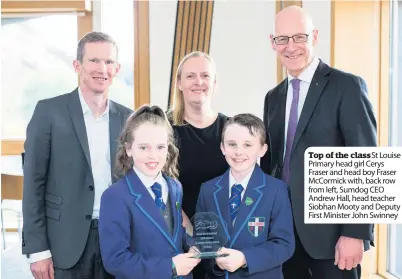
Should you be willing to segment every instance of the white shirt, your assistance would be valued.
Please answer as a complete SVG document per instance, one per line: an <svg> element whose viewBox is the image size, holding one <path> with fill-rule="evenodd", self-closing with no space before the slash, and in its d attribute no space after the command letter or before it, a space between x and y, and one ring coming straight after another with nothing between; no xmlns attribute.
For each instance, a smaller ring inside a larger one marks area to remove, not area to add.
<svg viewBox="0 0 402 279"><path fill-rule="evenodd" d="M317 56L315 56L309 66L300 73L298 79L301 80L300 85L299 95L298 110L298 119L299 119L303 108L312 79L319 64L319 60ZM286 145L288 125L290 114L291 107L293 96L293 87L291 82L294 78L288 72L288 86L286 104L285 124L284 147L284 151L283 155L285 158L286 150Z"/></svg>
<svg viewBox="0 0 402 279"><path fill-rule="evenodd" d="M95 219L99 217L100 201L102 193L112 184L111 171L110 144L109 123L109 101L107 101L107 106L103 114L97 117L94 117L88 105L83 98L80 88L78 88L79 98L83 113L87 136L93 177L95 194L92 218ZM40 252L31 254L30 255L27 262L32 263L52 257L50 250Z"/></svg>
<svg viewBox="0 0 402 279"><path fill-rule="evenodd" d="M100 202L103 192L112 184L111 169L110 146L109 121L109 101L107 101L107 106L102 115L95 117L92 113L88 105L84 99L81 90L78 88L80 102L81 104L85 123L91 161L91 165L94 183L95 195L92 219L96 219L99 218Z"/></svg>
<svg viewBox="0 0 402 279"><path fill-rule="evenodd" d="M248 184L255 167L253 167L249 174L248 174L244 177L242 181L236 181L236 180L233 175L231 170L230 169L229 176L229 199L230 197L232 187L236 184L241 184L244 190L242 191L241 196L241 200L242 200L246 191L247 187Z"/></svg>
<svg viewBox="0 0 402 279"><path fill-rule="evenodd" d="M161 172L159 173L155 179L149 177L140 172L136 167L132 167L137 175L141 181L147 189L153 200L155 200L155 195L151 188L153 184L157 182L161 185L162 191L162 198L165 204L166 205L168 197L168 193L169 193L167 182L164 178Z"/></svg>

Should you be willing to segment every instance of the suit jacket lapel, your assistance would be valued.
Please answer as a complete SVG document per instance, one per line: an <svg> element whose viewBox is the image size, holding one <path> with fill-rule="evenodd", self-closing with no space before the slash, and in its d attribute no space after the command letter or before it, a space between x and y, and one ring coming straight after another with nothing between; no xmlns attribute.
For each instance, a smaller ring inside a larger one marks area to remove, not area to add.
<svg viewBox="0 0 402 279"><path fill-rule="evenodd" d="M88 163L91 169L91 160L89 150L88 138L87 136L85 123L82 108L79 97L78 89L77 87L70 95L70 100L68 104L68 109L69 107L70 114L76 133Z"/></svg>
<svg viewBox="0 0 402 279"><path fill-rule="evenodd" d="M288 84L288 79L285 79L285 80L280 89L279 95L278 96L277 107L277 111L275 114L277 118L278 119L274 122L277 124L276 132L278 133L276 137L273 137L280 141L278 142L277 143L277 148L279 148L279 161L282 162L284 149L284 141L285 127L286 107L286 103Z"/></svg>
<svg viewBox="0 0 402 279"><path fill-rule="evenodd" d="M113 101L109 101L109 125L110 147L111 169L111 173L112 181L115 182L117 178L114 178L114 172L116 157L116 150L118 142L118 138L119 138L122 127L122 117L118 111L117 110L115 105Z"/></svg>
<svg viewBox="0 0 402 279"><path fill-rule="evenodd" d="M248 184L241 203L238 214L235 221L231 236L231 240L229 248L231 248L237 239L240 233L244 228L260 202L263 197L262 188L266 186L265 179L265 175L262 171L258 165L256 165ZM253 202L250 204L246 204L247 199Z"/></svg>
<svg viewBox="0 0 402 279"><path fill-rule="evenodd" d="M171 237L168 229L159 209L156 207L155 202L152 198L145 186L141 181L132 169L125 177L125 179L131 194L136 197L135 201L134 203L145 216L162 234L173 247L177 250L176 246Z"/></svg>
<svg viewBox="0 0 402 279"><path fill-rule="evenodd" d="M230 169L227 170L215 184L216 189L213 195L215 205L223 227L227 237L230 241L230 233L232 225L231 224L231 219L229 213L229 173Z"/></svg>
<svg viewBox="0 0 402 279"><path fill-rule="evenodd" d="M292 148L292 154L311 117L323 90L328 80L329 67L324 63L321 60L311 82L301 114L298 123L294 140Z"/></svg>
<svg viewBox="0 0 402 279"><path fill-rule="evenodd" d="M269 113L268 121L270 145L269 148L272 150L279 150L279 161L281 165L282 163L284 148L285 121L286 104L287 90L288 86L287 81L289 79L285 79L279 86L276 95L268 105L268 115ZM271 164L273 161L271 157Z"/></svg>

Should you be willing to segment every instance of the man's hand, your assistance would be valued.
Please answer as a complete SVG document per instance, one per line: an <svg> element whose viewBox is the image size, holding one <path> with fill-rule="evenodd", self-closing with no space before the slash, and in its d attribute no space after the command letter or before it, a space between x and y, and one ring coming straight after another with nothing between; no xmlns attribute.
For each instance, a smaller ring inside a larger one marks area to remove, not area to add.
<svg viewBox="0 0 402 279"><path fill-rule="evenodd" d="M364 249L363 240L349 237L341 236L338 241L335 248L335 260L334 265L338 265L339 269L343 270L345 269L350 270L357 267L357 265L361 263L363 256Z"/></svg>
<svg viewBox="0 0 402 279"><path fill-rule="evenodd" d="M48 258L34 263L31 263L30 268L33 275L35 279L54 279L54 270L52 258Z"/></svg>
<svg viewBox="0 0 402 279"><path fill-rule="evenodd" d="M218 252L219 255L226 254L228 254L228 256L221 257L217 257L215 260L220 269L230 271L228 272L233 272L243 266L247 263L244 254L240 251L234 249L230 249L223 247Z"/></svg>
<svg viewBox="0 0 402 279"><path fill-rule="evenodd" d="M187 253L183 254L180 254L176 256L172 259L175 265L177 273L177 276L185 276L189 274L193 269L201 260L192 258L195 255L192 253Z"/></svg>

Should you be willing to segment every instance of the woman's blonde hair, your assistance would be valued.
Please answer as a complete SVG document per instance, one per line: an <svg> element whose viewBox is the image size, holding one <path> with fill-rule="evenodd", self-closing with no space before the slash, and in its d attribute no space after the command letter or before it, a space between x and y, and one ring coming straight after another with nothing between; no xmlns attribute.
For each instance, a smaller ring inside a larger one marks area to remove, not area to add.
<svg viewBox="0 0 402 279"><path fill-rule="evenodd" d="M175 79L175 83L173 95L173 104L168 113L169 117L172 121L173 125L184 125L184 116L185 106L184 101L183 92L179 89L178 84L181 78L183 65L187 60L193 57L205 57L211 64L214 70L214 80L216 80L216 71L215 64L211 56L203 52L198 51L194 51L186 55L181 61L178 66L176 73Z"/></svg>
<svg viewBox="0 0 402 279"><path fill-rule="evenodd" d="M134 140L134 131L137 130L140 125L147 123L165 126L168 132L168 149L166 162L162 169L162 171L171 177L178 179L178 149L176 146L172 127L169 122L166 115L160 107L154 106L144 105L129 117L126 121L122 132L118 141L118 148L116 160L115 173L117 178L120 178L128 173L129 170L133 168L134 163L132 157L127 156L126 148L131 147Z"/></svg>

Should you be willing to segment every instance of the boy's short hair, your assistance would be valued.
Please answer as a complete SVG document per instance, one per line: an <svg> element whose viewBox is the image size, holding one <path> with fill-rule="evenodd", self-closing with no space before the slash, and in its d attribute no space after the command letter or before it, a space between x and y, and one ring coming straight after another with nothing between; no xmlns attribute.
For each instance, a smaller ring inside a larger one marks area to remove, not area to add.
<svg viewBox="0 0 402 279"><path fill-rule="evenodd" d="M251 135L254 136L258 135L260 138L261 145L264 145L266 142L266 132L264 124L262 120L258 117L252 114L248 113L242 113L244 114L239 114L234 116L231 118L226 122L222 131L222 142L224 142L224 135L226 130L229 125L235 124L248 128Z"/></svg>

